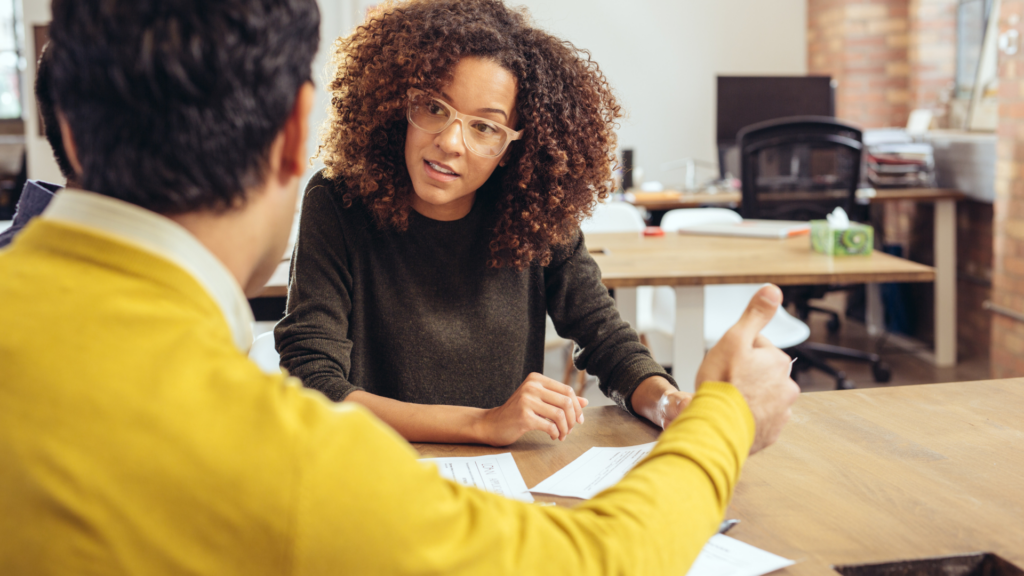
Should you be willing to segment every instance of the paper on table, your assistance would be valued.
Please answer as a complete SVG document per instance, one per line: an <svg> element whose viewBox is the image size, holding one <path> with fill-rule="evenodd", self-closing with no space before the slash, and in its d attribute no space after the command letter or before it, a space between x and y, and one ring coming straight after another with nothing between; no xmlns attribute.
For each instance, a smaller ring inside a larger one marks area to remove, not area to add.
<svg viewBox="0 0 1024 576"><path fill-rule="evenodd" d="M759 576L795 564L792 560L781 557L724 535L715 535L706 544L690 569L686 576Z"/></svg>
<svg viewBox="0 0 1024 576"><path fill-rule="evenodd" d="M531 492L588 499L616 483L654 448L655 442L642 445L618 448L600 447L592 448L568 465L534 487Z"/></svg>
<svg viewBox="0 0 1024 576"><path fill-rule="evenodd" d="M521 501L532 503L533 499L510 452L501 454L473 457L426 458L419 461L435 463L442 477L469 486Z"/></svg>

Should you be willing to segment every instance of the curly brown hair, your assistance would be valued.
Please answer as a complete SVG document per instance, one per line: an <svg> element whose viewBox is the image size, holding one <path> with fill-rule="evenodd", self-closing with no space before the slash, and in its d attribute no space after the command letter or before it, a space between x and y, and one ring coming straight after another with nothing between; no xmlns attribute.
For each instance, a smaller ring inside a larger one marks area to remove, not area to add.
<svg viewBox="0 0 1024 576"><path fill-rule="evenodd" d="M498 167L491 179L500 181L488 266L524 269L535 261L545 266L551 261L552 248L570 241L580 221L589 216L597 200L608 198L612 184L612 171L616 166L616 120L623 115L605 77L588 52L532 26L525 9L510 9L498 0L413 0L381 6L350 35L335 41L330 67L331 115L320 129L321 143L318 154L325 164L324 176L330 180L345 180L341 189L346 207L359 198L373 215L378 226L399 230L407 228L412 187L404 159L407 93L411 87L435 92L450 82L455 65L467 55L491 59L512 73L517 83L516 109L523 141L513 144L504 167Z"/></svg>

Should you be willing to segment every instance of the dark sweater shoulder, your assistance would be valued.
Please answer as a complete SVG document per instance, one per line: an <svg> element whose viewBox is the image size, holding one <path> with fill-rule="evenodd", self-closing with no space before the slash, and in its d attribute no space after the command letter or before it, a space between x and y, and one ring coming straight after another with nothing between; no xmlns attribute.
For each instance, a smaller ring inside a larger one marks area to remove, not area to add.
<svg viewBox="0 0 1024 576"><path fill-rule="evenodd" d="M304 206L308 205L315 210L305 210L306 215L333 216L344 220L355 219L361 221L370 221L370 213L360 201L346 201L347 186L342 179L333 180L325 177L323 169L311 177L306 186L303 200Z"/></svg>

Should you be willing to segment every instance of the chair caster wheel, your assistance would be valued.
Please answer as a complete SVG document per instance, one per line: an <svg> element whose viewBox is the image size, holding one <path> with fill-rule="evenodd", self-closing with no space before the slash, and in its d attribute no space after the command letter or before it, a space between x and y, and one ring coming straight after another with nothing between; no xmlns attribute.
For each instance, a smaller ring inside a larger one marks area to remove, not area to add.
<svg viewBox="0 0 1024 576"><path fill-rule="evenodd" d="M891 369L885 362L879 362L872 365L872 372L875 383L888 383L891 379L892 374Z"/></svg>
<svg viewBox="0 0 1024 576"><path fill-rule="evenodd" d="M826 326L829 335L834 335L838 333L840 329L840 321L835 316L828 321Z"/></svg>
<svg viewBox="0 0 1024 576"><path fill-rule="evenodd" d="M855 388L855 384L852 380L842 377L837 379L836 388L838 390L849 390Z"/></svg>

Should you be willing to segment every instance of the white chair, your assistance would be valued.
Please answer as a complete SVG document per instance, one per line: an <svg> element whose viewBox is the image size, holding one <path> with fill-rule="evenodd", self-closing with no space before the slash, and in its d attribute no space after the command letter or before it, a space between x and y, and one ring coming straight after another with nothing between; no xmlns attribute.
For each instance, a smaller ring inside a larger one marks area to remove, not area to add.
<svg viewBox="0 0 1024 576"><path fill-rule="evenodd" d="M613 201L613 202L599 203L590 217L581 223L581 229L586 233L642 232L646 226L643 217L636 207L629 203Z"/></svg>
<svg viewBox="0 0 1024 576"><path fill-rule="evenodd" d="M265 372L269 374L280 372L280 358L275 345L274 333L271 331L259 335L254 341L248 355L250 359L254 362Z"/></svg>
<svg viewBox="0 0 1024 576"><path fill-rule="evenodd" d="M639 210L630 203L613 201L598 204L590 217L581 223L581 230L585 233L613 233L632 232L641 233L646 228L646 224ZM636 289L626 288L616 288L617 300L636 307L637 324L640 325L640 317L649 318L651 305L651 287L641 287ZM568 340L564 340L569 350L564 381L568 384L572 374L572 348ZM547 323L546 344L550 342L555 343L560 338L554 331L553 322L548 318ZM577 393L582 394L585 386L586 374L580 372Z"/></svg>
<svg viewBox="0 0 1024 576"><path fill-rule="evenodd" d="M705 311L704 336L706 348L711 348L740 317L752 296L760 289L761 284L705 285L704 292ZM656 287L653 294L651 322L644 327L647 341L656 360L663 364L671 362L675 312L675 291L669 287ZM742 218L731 210L720 208L675 209L662 216L661 228L667 233L676 233L682 228L704 224L739 222ZM761 333L776 346L783 349L800 344L810 337L810 329L806 324L788 313L784 308L780 307L775 316Z"/></svg>

